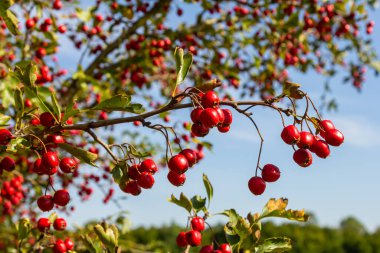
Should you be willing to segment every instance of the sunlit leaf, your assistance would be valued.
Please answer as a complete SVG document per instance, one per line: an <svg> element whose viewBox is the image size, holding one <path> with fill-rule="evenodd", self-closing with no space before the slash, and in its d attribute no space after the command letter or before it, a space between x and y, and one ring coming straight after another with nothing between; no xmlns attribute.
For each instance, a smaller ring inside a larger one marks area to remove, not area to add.
<svg viewBox="0 0 380 253"><path fill-rule="evenodd" d="M61 143L57 145L62 149L64 150L82 161L86 163L95 167L97 167L95 163L94 163L98 157L98 155L80 148L76 147L66 143Z"/></svg>

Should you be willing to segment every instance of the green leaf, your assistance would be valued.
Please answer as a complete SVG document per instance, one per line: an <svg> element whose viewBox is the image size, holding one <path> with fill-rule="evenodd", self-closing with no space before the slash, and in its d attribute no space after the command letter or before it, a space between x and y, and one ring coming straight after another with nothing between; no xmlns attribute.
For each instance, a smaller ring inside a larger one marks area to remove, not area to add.
<svg viewBox="0 0 380 253"><path fill-rule="evenodd" d="M380 61L373 61L368 64L378 72L380 72Z"/></svg>
<svg viewBox="0 0 380 253"><path fill-rule="evenodd" d="M17 113L17 117L22 117L24 110L24 105L23 100L22 93L20 89L16 88L15 91L14 96L14 100L15 108Z"/></svg>
<svg viewBox="0 0 380 253"><path fill-rule="evenodd" d="M131 104L123 109L124 112L129 112L137 114L141 114L141 113L145 112L145 110L143 106L143 105L135 103L136 104Z"/></svg>
<svg viewBox="0 0 380 253"><path fill-rule="evenodd" d="M117 246L116 236L113 230L114 229L112 229L108 227L104 228L102 225L98 224L94 226L94 230L99 239L110 251L111 252L115 252L115 249Z"/></svg>
<svg viewBox="0 0 380 253"><path fill-rule="evenodd" d="M55 212L54 212L50 214L48 218L51 223L53 224L54 222L58 217L57 213Z"/></svg>
<svg viewBox="0 0 380 253"><path fill-rule="evenodd" d="M8 145L7 144L6 150L7 152L15 154L18 154L24 150L26 150L30 145L29 141L23 138L19 137L18 138L12 139Z"/></svg>
<svg viewBox="0 0 380 253"><path fill-rule="evenodd" d="M91 238L89 235L84 235L86 236L82 236L83 241L86 247L86 249L92 253L98 253L103 252L103 251L98 243L98 241L95 243Z"/></svg>
<svg viewBox="0 0 380 253"><path fill-rule="evenodd" d="M54 111L53 115L57 115L60 119L61 115L61 111L60 107L56 98L56 94L54 93L51 94L51 99L53 107L53 113Z"/></svg>
<svg viewBox="0 0 380 253"><path fill-rule="evenodd" d="M97 158L98 158L97 154L95 154L93 153L82 149L65 143L61 143L57 145L61 148L82 161L92 166L97 167L95 163L94 163Z"/></svg>
<svg viewBox="0 0 380 253"><path fill-rule="evenodd" d="M206 174L203 174L203 182L207 193L208 203L208 208L210 205L210 203L213 196L213 187Z"/></svg>
<svg viewBox="0 0 380 253"><path fill-rule="evenodd" d="M204 208L205 208L206 202L206 198L202 198L201 196L197 195L192 198L191 199L192 205L196 212L198 212Z"/></svg>
<svg viewBox="0 0 380 253"><path fill-rule="evenodd" d="M130 104L131 99L130 95L120 94L110 98L102 101L97 105L94 107L90 109L92 110L113 111L120 111L136 113L140 113L144 111L143 106L140 104Z"/></svg>
<svg viewBox="0 0 380 253"><path fill-rule="evenodd" d="M301 85L296 83L290 82L285 82L285 83L283 86L283 94L291 98L297 99L301 99L306 95L300 90L299 89Z"/></svg>
<svg viewBox="0 0 380 253"><path fill-rule="evenodd" d="M11 74L17 79L25 85L25 86L30 87L35 85L35 82L37 78L36 72L37 74L37 68L35 64L33 62L29 61L22 61L17 63L14 70Z"/></svg>
<svg viewBox="0 0 380 253"><path fill-rule="evenodd" d="M62 119L62 122L66 122L69 118L78 114L82 111L78 109L74 109L75 103L75 101L71 101L67 107L66 108L64 115Z"/></svg>
<svg viewBox="0 0 380 253"><path fill-rule="evenodd" d="M286 209L286 208L288 204L288 200L284 198L276 199L273 198L268 201L259 217L258 216L258 220L269 217L273 217L284 218L290 220L294 220L302 222L306 222L308 220L309 216L310 215L305 214L305 210L296 210Z"/></svg>
<svg viewBox="0 0 380 253"><path fill-rule="evenodd" d="M193 209L192 202L182 193L181 192L180 197L178 200L172 193L171 198L168 199L168 201L173 203L179 206L185 208L190 214Z"/></svg>
<svg viewBox="0 0 380 253"><path fill-rule="evenodd" d="M11 7L14 3L14 1L12 0L1 0L0 3L0 12L3 12Z"/></svg>
<svg viewBox="0 0 380 253"><path fill-rule="evenodd" d="M0 127L7 126L8 121L12 118L11 117L0 113Z"/></svg>
<svg viewBox="0 0 380 253"><path fill-rule="evenodd" d="M32 226L29 219L25 218L21 218L17 224L18 238L18 240L22 240L26 238L29 234L32 228Z"/></svg>
<svg viewBox="0 0 380 253"><path fill-rule="evenodd" d="M284 252L288 251L292 249L292 244L290 239L288 238L282 237L278 237L276 238L271 238L264 240L263 244L256 248L256 253L265 253L276 252L281 253L279 252Z"/></svg>
<svg viewBox="0 0 380 253"><path fill-rule="evenodd" d="M89 22L91 20L93 11L94 11L96 7L93 7L89 8L87 10L83 10L79 8L76 8L76 16L81 20L84 22Z"/></svg>
<svg viewBox="0 0 380 253"><path fill-rule="evenodd" d="M1 16L3 19L6 25L10 32L14 35L19 35L20 33L19 29L18 28L18 24L19 22L16 16L11 10L7 10L6 12L1 14Z"/></svg>
<svg viewBox="0 0 380 253"><path fill-rule="evenodd" d="M122 166L117 165L113 168L112 173L112 175L115 182L115 183L119 184L124 174L123 171L124 170L120 167Z"/></svg>
<svg viewBox="0 0 380 253"><path fill-rule="evenodd" d="M177 76L176 81L172 87L172 97L176 96L175 95L177 86L183 82L187 75L192 63L193 59L192 53L188 53L184 54L184 50L182 48L176 47L175 52L174 50L174 55L176 63L176 70Z"/></svg>

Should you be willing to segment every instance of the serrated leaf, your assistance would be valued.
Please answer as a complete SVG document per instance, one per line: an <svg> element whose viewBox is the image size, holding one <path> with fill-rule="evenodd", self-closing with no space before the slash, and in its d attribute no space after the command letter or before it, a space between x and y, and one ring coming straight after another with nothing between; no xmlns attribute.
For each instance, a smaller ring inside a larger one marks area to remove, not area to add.
<svg viewBox="0 0 380 253"><path fill-rule="evenodd" d="M206 190L208 201L208 208L210 205L210 203L213 196L213 187L206 174L203 174L203 182Z"/></svg>
<svg viewBox="0 0 380 253"><path fill-rule="evenodd" d="M176 47L175 52L174 50L174 55L176 63L176 71L177 75L176 82L172 85L172 97L174 97L176 93L176 89L178 85L182 83L186 77L191 66L193 59L192 53L188 53L184 54L184 50L182 48Z"/></svg>
<svg viewBox="0 0 380 253"><path fill-rule="evenodd" d="M180 197L178 200L172 193L171 198L168 199L168 201L173 203L179 206L185 208L190 214L193 208L192 203L182 192L180 195Z"/></svg>
<svg viewBox="0 0 380 253"><path fill-rule="evenodd" d="M29 219L25 218L21 218L17 224L18 238L18 240L22 240L28 237L29 234L32 228L32 226Z"/></svg>
<svg viewBox="0 0 380 253"><path fill-rule="evenodd" d="M284 198L276 199L273 199L273 198L268 201L258 219L261 219L269 217L273 217L284 218L290 220L294 220L304 222L308 221L309 215L305 214L305 210L296 210L286 209L286 208L288 204L288 200Z"/></svg>
<svg viewBox="0 0 380 253"><path fill-rule="evenodd" d="M19 22L16 16L12 11L8 9L9 10L3 11L5 12L0 12L0 15L3 19L9 31L14 35L19 35L20 33L19 29L18 28L18 24Z"/></svg>
<svg viewBox="0 0 380 253"><path fill-rule="evenodd" d="M301 91L298 89L302 86L299 84L287 81L283 86L283 91L282 93L287 96L291 98L297 99L301 99L303 98L305 94Z"/></svg>
<svg viewBox="0 0 380 253"><path fill-rule="evenodd" d="M272 252L276 253L284 252L288 251L292 249L292 244L290 239L288 238L282 237L278 237L276 238L271 238L264 240L263 244L257 247L255 252L258 253L268 253Z"/></svg>
<svg viewBox="0 0 380 253"><path fill-rule="evenodd" d="M131 99L131 96L123 94L118 94L120 95L117 95L108 99L102 101L97 105L90 109L94 110L113 111L124 111L125 107L126 109L130 103Z"/></svg>
<svg viewBox="0 0 380 253"><path fill-rule="evenodd" d="M94 163L98 157L97 154L95 154L91 152L85 150L71 145L66 143L61 143L57 145L61 148L82 161L92 166L97 167L95 163Z"/></svg>
<svg viewBox="0 0 380 253"><path fill-rule="evenodd" d="M197 212L203 209L204 207L205 209L206 202L206 198L202 198L201 196L197 195L191 198L192 205L196 212Z"/></svg>
<svg viewBox="0 0 380 253"><path fill-rule="evenodd" d="M120 167L122 166L117 165L113 168L112 173L112 175L115 182L115 183L119 184L124 174L123 171L124 170Z"/></svg>

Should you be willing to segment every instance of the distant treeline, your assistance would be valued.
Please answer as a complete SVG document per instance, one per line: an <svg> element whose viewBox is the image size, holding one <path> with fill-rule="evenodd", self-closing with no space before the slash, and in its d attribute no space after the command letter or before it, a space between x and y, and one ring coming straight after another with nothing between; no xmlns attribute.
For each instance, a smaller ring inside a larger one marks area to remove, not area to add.
<svg viewBox="0 0 380 253"><path fill-rule="evenodd" d="M271 222L263 223L262 239L272 237L285 236L293 239L293 250L290 252L299 253L380 253L380 228L373 233L369 233L361 223L356 219L351 217L343 220L338 228L321 227L312 222L302 225L295 223L282 224L278 225ZM141 227L134 229L127 234L129 240L141 245L146 245L147 249L160 249L160 252L181 252L179 248L176 246L175 239L178 233L184 230L179 225L173 224L168 226L147 228ZM208 229L203 236L203 244L210 244L213 236L219 243L224 242L223 232L223 225L218 226L214 226L212 232ZM199 252L199 250L195 249L190 252Z"/></svg>

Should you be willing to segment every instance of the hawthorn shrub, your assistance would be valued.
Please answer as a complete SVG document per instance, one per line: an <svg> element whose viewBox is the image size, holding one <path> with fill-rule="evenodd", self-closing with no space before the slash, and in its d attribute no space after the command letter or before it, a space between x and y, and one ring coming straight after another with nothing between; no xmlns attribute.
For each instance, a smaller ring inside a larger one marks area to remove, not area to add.
<svg viewBox="0 0 380 253"><path fill-rule="evenodd" d="M338 147L344 142L344 136L331 120L322 118L310 96L300 89L300 85L291 81L289 70L305 73L312 70L332 78L340 70L346 74L344 81L349 82L357 89L361 89L367 68L379 71L380 65L371 46L370 36L376 24L368 19L367 12L376 2L330 1L207 1L185 0L135 1L5 0L0 2L0 72L1 218L0 249L6 252L125 252L160 251L159 245L140 245L128 239L125 220L121 214L98 224L90 224L73 232L66 230L67 223L63 216L75 211L72 200L75 190L82 201L89 199L94 192L93 185L98 185L104 195L103 202L117 201L114 196L116 190L134 198L145 190L154 190L156 173L167 173L168 184L178 187L186 183L186 174L204 158L203 148L212 146L205 138L211 130L227 134L238 119L232 117L232 109L251 121L261 140L259 153L252 177L247 179L247 188L253 195L260 195L281 177L281 169L272 161L265 163L260 160L264 138L250 110L256 107L267 107L280 115L283 131L277 135L294 150L293 160L301 167L311 166L314 158L328 158L331 146ZM261 240L261 220L273 217L305 222L309 216L303 211L287 209L288 199L270 199L261 212L242 216L232 209L216 213L227 217L228 221L224 227L224 241L202 240L202 234L213 214L209 208L214 190L207 176L203 175L206 196L171 196L169 200L189 213L189 226L172 239L184 253L194 249L200 253L259 252L283 252L291 249L291 240L282 236ZM70 62L71 70L63 69L57 54L69 41L72 46L70 52L79 62ZM149 138L140 138L139 127L148 128L162 135L164 145L156 143ZM191 108L188 118L172 123L170 113ZM112 132L120 124L129 124L122 134L129 142L117 139ZM93 173L86 173L81 169L86 166L96 167ZM286 116L292 120L292 124L287 123Z"/></svg>

